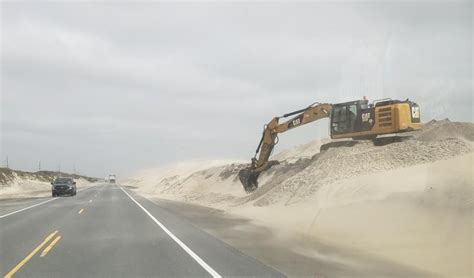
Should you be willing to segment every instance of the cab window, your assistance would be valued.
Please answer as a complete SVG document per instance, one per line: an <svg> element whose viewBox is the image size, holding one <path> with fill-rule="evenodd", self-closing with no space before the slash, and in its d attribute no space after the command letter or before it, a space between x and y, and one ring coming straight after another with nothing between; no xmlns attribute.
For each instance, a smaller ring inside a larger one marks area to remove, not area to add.
<svg viewBox="0 0 474 278"><path fill-rule="evenodd" d="M331 123L332 132L336 134L346 133L353 132L354 127L358 112L357 104L353 104L351 105L337 106L333 109L333 113Z"/></svg>

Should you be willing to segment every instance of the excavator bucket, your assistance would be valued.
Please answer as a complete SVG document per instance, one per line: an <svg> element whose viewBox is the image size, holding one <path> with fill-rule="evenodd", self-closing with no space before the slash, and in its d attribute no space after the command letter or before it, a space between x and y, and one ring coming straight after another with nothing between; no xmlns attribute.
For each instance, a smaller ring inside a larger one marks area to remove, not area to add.
<svg viewBox="0 0 474 278"><path fill-rule="evenodd" d="M275 165L279 165L279 161L273 160L267 162L264 167L257 171L256 169L251 166L243 169L239 171L239 178L244 188L247 193L250 193L254 191L258 188L258 178L261 172L267 170Z"/></svg>
<svg viewBox="0 0 474 278"><path fill-rule="evenodd" d="M256 172L249 167L249 168L242 169L239 173L239 178L243 186L245 191L248 193L250 193L254 191L258 188L258 181L257 181L259 174L260 173Z"/></svg>

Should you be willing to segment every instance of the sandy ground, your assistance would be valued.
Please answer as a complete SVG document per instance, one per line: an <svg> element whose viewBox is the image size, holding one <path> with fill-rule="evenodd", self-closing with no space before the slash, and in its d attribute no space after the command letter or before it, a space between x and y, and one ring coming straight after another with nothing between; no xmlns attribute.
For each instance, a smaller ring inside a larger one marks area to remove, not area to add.
<svg viewBox="0 0 474 278"><path fill-rule="evenodd" d="M473 154L429 164L424 164L377 174L366 175L353 179L340 181L324 188L307 201L291 205L276 205L260 207L247 204L230 209L231 213L254 220L257 224L272 228L287 236L308 236L331 245L359 250L396 263L443 275L457 277L471 277L473 262L473 198L472 165ZM295 252L308 256L319 256L318 251L300 246Z"/></svg>
<svg viewBox="0 0 474 278"><path fill-rule="evenodd" d="M291 277L437 277L433 273L393 262L358 250L345 247L341 248L336 245L331 245L321 240L305 235L284 232L258 223L254 220L221 210L187 203L167 200L156 198L151 199L161 207L185 218L193 224L241 251L254 257Z"/></svg>
<svg viewBox="0 0 474 278"><path fill-rule="evenodd" d="M318 261L322 267L331 262L351 272L339 272L334 269L326 273L330 277L363 276L365 268L368 276L377 277L390 276L368 270L369 263L362 258L376 259L396 276L402 277L419 276L412 273L423 273L427 276L471 277L473 272L473 160L473 143L474 125L470 123L454 123L445 120L430 122L424 125L423 131L412 133L410 138L394 142L381 140L376 144L366 142L317 140L281 152L273 157L282 162L260 176L258 190L248 196L242 189L236 174L245 165L237 161L220 161L173 165L157 169L151 169L133 176L130 183L138 193L153 199L166 199L218 209L229 216L245 219L254 227L264 227L273 234L270 246L259 246L265 250L254 254L265 260L271 246L299 255L297 259L309 263ZM417 270L406 276L407 270Z"/></svg>

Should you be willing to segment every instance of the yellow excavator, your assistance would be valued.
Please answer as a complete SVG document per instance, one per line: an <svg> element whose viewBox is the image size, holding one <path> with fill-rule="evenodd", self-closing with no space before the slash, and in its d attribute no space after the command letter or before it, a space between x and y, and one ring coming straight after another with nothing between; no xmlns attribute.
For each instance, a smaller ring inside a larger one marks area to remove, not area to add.
<svg viewBox="0 0 474 278"><path fill-rule="evenodd" d="M260 173L279 163L278 161L269 161L269 158L275 146L278 142L278 134L323 118L330 118L330 135L331 139L350 138L354 140L373 140L379 135L399 133L417 130L421 129L420 114L420 108L418 104L407 99L404 101L389 99L384 99L375 101L369 104L368 100L364 98L365 99L336 104L322 103L315 103L306 108L285 114L280 117L274 117L269 123L264 126L263 134L254 156L251 160L251 165L239 172L239 178L246 192L250 193L258 188L258 178ZM282 123L278 123L281 118L285 118L295 116Z"/></svg>

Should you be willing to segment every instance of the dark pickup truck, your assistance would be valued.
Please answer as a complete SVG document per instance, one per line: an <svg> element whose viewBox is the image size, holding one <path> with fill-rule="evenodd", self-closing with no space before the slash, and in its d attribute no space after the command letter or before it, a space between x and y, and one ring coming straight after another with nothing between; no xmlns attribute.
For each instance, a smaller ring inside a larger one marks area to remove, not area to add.
<svg viewBox="0 0 474 278"><path fill-rule="evenodd" d="M68 195L72 196L76 195L76 182L72 179L74 178L62 177L58 177L60 178L56 178L52 183L51 181L52 189L52 197L54 197L62 195Z"/></svg>

